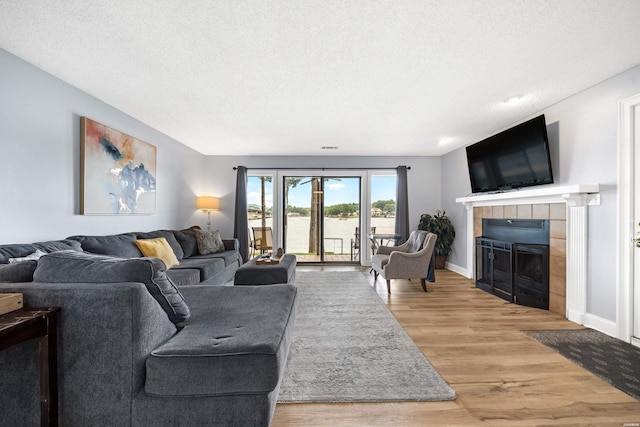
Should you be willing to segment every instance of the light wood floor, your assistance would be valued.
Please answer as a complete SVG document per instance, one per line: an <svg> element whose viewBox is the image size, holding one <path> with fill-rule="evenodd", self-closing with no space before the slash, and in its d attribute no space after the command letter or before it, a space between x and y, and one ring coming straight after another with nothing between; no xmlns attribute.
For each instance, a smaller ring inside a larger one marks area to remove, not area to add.
<svg viewBox="0 0 640 427"><path fill-rule="evenodd" d="M344 404L278 404L271 426L420 426L470 425L487 426L607 426L640 425L640 402L627 395L525 335L522 330L580 328L580 326L547 311L513 305L475 288L472 281L446 270L437 270L436 283L428 285L429 293L422 292L419 281L392 280L392 295L386 295L386 283L379 277L376 289L393 314L443 377L457 393L457 400L448 402L427 402ZM299 271L313 269L333 269L328 267L299 267ZM356 269L356 267L332 267L336 269ZM367 269L362 272L373 283Z"/></svg>

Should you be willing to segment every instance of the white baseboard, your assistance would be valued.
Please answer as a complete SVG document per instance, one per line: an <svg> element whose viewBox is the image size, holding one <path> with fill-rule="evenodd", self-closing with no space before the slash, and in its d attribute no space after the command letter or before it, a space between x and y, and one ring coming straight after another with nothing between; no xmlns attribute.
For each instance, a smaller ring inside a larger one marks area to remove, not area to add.
<svg viewBox="0 0 640 427"><path fill-rule="evenodd" d="M583 317L584 322L583 325L590 328L601 332L615 338L622 338L617 336L618 334L618 330L617 323L600 317L589 313L585 313Z"/></svg>
<svg viewBox="0 0 640 427"><path fill-rule="evenodd" d="M466 268L457 265L449 262L446 262L445 267L447 269L463 276L467 278L471 279L473 276L470 271Z"/></svg>

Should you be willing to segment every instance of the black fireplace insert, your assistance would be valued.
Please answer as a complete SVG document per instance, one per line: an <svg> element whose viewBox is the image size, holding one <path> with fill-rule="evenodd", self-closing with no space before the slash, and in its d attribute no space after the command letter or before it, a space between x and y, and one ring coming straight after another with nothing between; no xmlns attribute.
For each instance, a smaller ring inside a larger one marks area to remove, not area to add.
<svg viewBox="0 0 640 427"><path fill-rule="evenodd" d="M476 286L505 300L514 303L548 310L549 304L549 220L483 219L483 236L476 238Z"/></svg>

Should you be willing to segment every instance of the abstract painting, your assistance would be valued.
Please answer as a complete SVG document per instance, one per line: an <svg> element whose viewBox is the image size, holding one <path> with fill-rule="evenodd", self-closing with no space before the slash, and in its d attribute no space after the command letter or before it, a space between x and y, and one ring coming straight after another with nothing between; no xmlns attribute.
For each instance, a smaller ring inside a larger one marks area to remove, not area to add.
<svg viewBox="0 0 640 427"><path fill-rule="evenodd" d="M81 117L81 214L88 215L133 214L154 214L156 206L156 147L85 117Z"/></svg>

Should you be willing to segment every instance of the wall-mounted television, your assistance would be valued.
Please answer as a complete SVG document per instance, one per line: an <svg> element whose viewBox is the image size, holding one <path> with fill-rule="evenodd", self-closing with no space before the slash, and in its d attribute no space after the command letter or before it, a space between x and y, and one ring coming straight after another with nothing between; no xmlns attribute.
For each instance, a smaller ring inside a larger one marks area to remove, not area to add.
<svg viewBox="0 0 640 427"><path fill-rule="evenodd" d="M545 118L544 114L466 147L467 156L472 192L476 193L502 191L537 185L552 184L553 180Z"/></svg>

